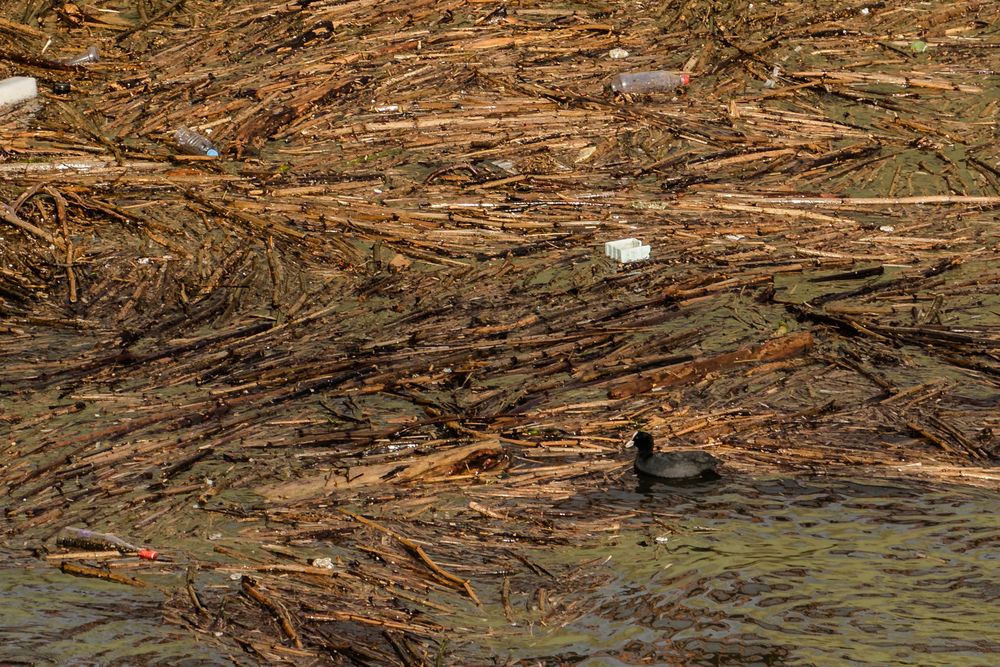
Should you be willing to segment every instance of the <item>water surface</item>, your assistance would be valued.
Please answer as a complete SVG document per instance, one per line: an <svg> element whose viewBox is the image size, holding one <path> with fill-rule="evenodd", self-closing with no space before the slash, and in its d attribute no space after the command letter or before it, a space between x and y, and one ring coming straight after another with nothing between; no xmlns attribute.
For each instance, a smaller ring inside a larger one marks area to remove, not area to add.
<svg viewBox="0 0 1000 667"><path fill-rule="evenodd" d="M624 533L589 546L535 554L547 566L608 556L607 576L587 594L587 612L566 625L533 626L529 632L501 633L493 648L513 660L547 657L546 663L568 661L592 666L646 664L693 665L913 665L951 667L980 667L993 664L1000 653L1000 494L970 487L926 488L857 481L767 479L750 483L727 481L682 488L642 484L633 490L597 495L569 504L603 506L608 515L638 508L650 518L646 531ZM677 515L652 520L653 515Z"/></svg>
<svg viewBox="0 0 1000 667"><path fill-rule="evenodd" d="M12 555L0 552L0 559L5 563L0 569L0 665L55 665L72 667L96 665L191 666L233 665L233 661L217 646L185 630L165 624L161 608L163 594L153 588L132 588L121 584L66 575L47 564L36 561L16 562Z"/></svg>

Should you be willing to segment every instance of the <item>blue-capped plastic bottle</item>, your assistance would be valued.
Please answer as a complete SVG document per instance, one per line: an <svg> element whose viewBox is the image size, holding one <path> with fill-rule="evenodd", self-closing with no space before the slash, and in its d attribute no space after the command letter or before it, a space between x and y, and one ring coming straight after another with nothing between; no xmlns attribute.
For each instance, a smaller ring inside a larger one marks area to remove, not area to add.
<svg viewBox="0 0 1000 667"><path fill-rule="evenodd" d="M212 157L219 157L219 152L212 142L207 138L191 129L182 127L177 129L174 134L175 139L181 152L192 155L200 155Z"/></svg>

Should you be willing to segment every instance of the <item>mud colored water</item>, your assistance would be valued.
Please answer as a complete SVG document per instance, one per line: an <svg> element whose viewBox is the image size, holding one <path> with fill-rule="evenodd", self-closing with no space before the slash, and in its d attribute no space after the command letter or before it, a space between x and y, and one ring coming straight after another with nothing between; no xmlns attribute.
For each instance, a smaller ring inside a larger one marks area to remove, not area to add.
<svg viewBox="0 0 1000 667"><path fill-rule="evenodd" d="M606 577L588 593L584 613L562 627L563 619L508 634L502 630L491 648L504 657L552 664L568 661L592 666L646 664L689 665L903 665L969 667L996 664L1000 642L1000 494L971 488L927 489L858 482L771 480L750 484L729 482L679 489L654 485L588 499L587 504L604 506L609 516L638 507L649 514L676 514L651 523L648 533L625 533L594 547L536 554L546 567L608 556Z"/></svg>
<svg viewBox="0 0 1000 667"><path fill-rule="evenodd" d="M118 584L72 577L48 566L25 562L22 567L13 567L8 556L0 552L5 565L0 571L0 665L54 665L65 666L120 665L204 666L233 664L226 654L207 642L199 641L193 634L164 623L161 610L162 594L153 589L131 589Z"/></svg>
<svg viewBox="0 0 1000 667"><path fill-rule="evenodd" d="M593 666L648 665L920 665L926 667L982 667L995 664L1000 647L1000 493L967 487L936 488L826 479L724 480L691 487L629 484L629 488L577 496L553 510L579 517L635 515L618 534L597 534L582 544L533 551L528 557L557 575L545 584L557 599L556 612L543 619L528 609L536 586L514 587L515 625L504 620L489 582L475 582L487 605L464 618L441 619L459 626L448 633L477 664L580 664ZM221 647L163 622L160 592L67 576L37 561L18 562L0 550L0 663L39 665L232 665ZM585 563L583 579L559 575Z"/></svg>

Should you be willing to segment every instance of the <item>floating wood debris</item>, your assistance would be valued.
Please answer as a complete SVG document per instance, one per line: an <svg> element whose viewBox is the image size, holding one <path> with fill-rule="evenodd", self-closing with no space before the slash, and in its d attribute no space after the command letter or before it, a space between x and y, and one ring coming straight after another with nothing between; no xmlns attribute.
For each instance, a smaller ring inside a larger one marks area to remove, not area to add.
<svg viewBox="0 0 1000 667"><path fill-rule="evenodd" d="M760 3L737 17L711 2L630 4L627 16L601 2L550 4L182 1L82 4L14 0L0 19L0 67L43 84L36 102L0 108L0 482L5 504L3 535L43 566L132 586L155 582L166 590L168 617L264 663L478 664L480 631L461 619L485 617L498 637L578 620L599 561L557 566L539 560L537 551L647 524L649 514L621 507L611 516L578 500L631 481L631 460L619 447L637 427L722 455L733 474L808 471L996 485L1000 327L998 102L990 92L1000 8L996 2L902 3L863 15L846 4ZM83 547L52 547L60 529L71 526L155 546L173 557L155 561ZM660 95L614 95L605 86L623 68L638 71L691 72L688 84ZM637 239L656 250L625 271L601 251L607 239ZM184 155L175 142L181 126L210 137L220 156ZM94 43L100 58L81 67L62 63Z"/></svg>

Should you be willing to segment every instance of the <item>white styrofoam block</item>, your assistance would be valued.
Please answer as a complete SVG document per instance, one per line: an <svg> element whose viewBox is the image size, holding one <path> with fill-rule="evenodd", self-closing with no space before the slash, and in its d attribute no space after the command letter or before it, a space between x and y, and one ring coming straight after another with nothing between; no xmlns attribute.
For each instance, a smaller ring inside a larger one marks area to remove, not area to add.
<svg viewBox="0 0 1000 667"><path fill-rule="evenodd" d="M37 83L34 78L21 76L0 80L0 106L7 104L13 104L37 97Z"/></svg>
<svg viewBox="0 0 1000 667"><path fill-rule="evenodd" d="M623 263L641 261L649 258L651 247L647 245L641 245L636 247L621 250L620 254L619 261Z"/></svg>
<svg viewBox="0 0 1000 667"><path fill-rule="evenodd" d="M605 251L606 255L619 262L625 263L644 260L649 258L651 247L647 245L643 245L639 239L632 238L618 240L605 242Z"/></svg>
<svg viewBox="0 0 1000 667"><path fill-rule="evenodd" d="M641 246L641 241L634 238L628 238L619 240L606 242L605 245L605 254L614 259L619 260L621 256L621 250Z"/></svg>

